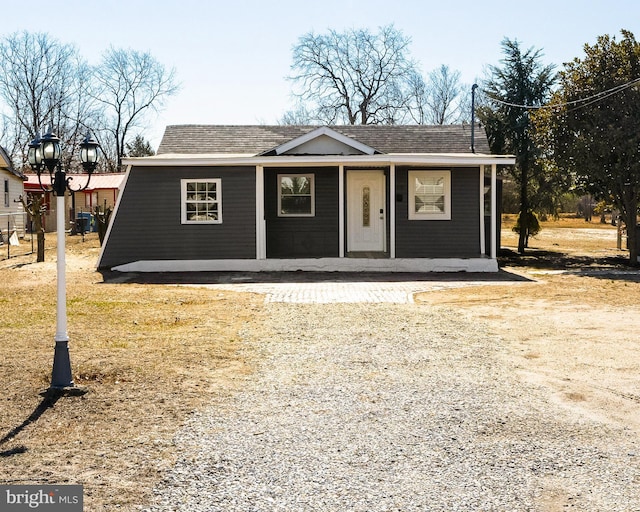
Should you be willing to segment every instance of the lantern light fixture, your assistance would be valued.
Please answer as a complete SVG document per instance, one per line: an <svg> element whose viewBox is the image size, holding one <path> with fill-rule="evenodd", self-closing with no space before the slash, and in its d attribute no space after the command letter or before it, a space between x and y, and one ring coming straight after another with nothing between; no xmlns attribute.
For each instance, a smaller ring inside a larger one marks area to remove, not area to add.
<svg viewBox="0 0 640 512"><path fill-rule="evenodd" d="M84 393L82 389L75 386L72 376L68 344L66 301L65 227L65 196L68 191L72 193L87 189L92 175L98 163L100 145L89 133L80 145L80 160L83 168L88 174L87 182L81 188L73 189L70 184L72 177L67 175L61 164L61 153L60 139L50 130L43 136L38 136L28 145L27 158L30 166L37 173L40 186L44 192L52 192L56 197L57 251L57 302L56 321L55 348L51 384L48 392L64 392L73 394ZM51 187L46 187L42 184L41 175L44 168L48 170L51 180Z"/></svg>

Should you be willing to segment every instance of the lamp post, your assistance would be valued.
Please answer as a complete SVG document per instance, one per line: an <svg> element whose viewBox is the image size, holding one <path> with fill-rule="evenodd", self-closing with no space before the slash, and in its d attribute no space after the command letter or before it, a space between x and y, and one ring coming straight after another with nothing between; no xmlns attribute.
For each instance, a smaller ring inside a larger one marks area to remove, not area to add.
<svg viewBox="0 0 640 512"><path fill-rule="evenodd" d="M77 189L71 188L72 177L68 177L60 162L61 156L60 139L50 131L45 135L36 139L29 144L28 151L28 160L31 167L36 171L41 188L46 192L52 192L56 197L57 255L57 298L55 348L50 390L63 390L74 387L72 376L68 345L69 339L67 330L66 290L65 233L65 195L67 190L72 193L84 190L88 187L91 176L97 164L99 144L94 138L87 135L80 145L80 158L83 168L88 174L88 179L85 185ZM41 175L45 167L51 179L51 187L47 188L42 183Z"/></svg>

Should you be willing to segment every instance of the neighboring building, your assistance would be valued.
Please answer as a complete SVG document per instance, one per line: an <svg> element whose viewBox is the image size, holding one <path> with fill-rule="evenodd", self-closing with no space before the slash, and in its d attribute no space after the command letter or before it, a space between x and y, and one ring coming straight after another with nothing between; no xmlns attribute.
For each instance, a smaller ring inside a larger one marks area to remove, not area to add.
<svg viewBox="0 0 640 512"><path fill-rule="evenodd" d="M72 219L75 221L80 213L85 212L92 213L96 206L114 208L120 187L125 177L125 173L94 173L89 181L89 185L85 191L69 193L65 196L65 203L66 207L65 216L66 229L70 229ZM37 174L27 174L24 186L26 192L37 194L45 194L45 203L47 210L44 221L45 230L48 232L57 231L55 209L56 203L51 192L43 192L42 186L50 189L51 179L48 172L43 172L39 181ZM70 184L72 188L80 188L87 183L88 174L69 174L66 176L72 178Z"/></svg>
<svg viewBox="0 0 640 512"><path fill-rule="evenodd" d="M227 271L349 270L354 271L496 271L500 221L497 165L514 165L513 157L490 154L485 132L476 128L473 154L470 126L230 126L182 125L167 127L156 157L124 159L128 170L98 261L98 267L126 271L222 270Z"/></svg>
<svg viewBox="0 0 640 512"><path fill-rule="evenodd" d="M24 235L25 221L25 214L23 206L19 201L20 196L24 195L24 177L14 166L9 156L4 149L0 145L0 190L3 194L0 198L0 231L5 241L6 241L13 231L17 232L19 237Z"/></svg>

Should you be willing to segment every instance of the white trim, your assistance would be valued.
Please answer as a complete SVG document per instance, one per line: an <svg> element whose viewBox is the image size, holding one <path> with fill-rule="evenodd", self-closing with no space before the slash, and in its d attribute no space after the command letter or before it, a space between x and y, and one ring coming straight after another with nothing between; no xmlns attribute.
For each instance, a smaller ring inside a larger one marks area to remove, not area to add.
<svg viewBox="0 0 640 512"><path fill-rule="evenodd" d="M346 217L347 227L347 252L369 251L386 252L387 248L386 223L387 219L386 206L386 179L384 169L349 169L346 174L347 184L347 213ZM370 225L364 228L361 215L362 209L362 182L363 176L367 187L371 189L370 200ZM379 209L384 213L380 218Z"/></svg>
<svg viewBox="0 0 640 512"><path fill-rule="evenodd" d="M345 185L345 172L344 165L340 164L339 167L339 185L338 192L339 200L338 198L339 212L339 257L344 259L345 255Z"/></svg>
<svg viewBox="0 0 640 512"><path fill-rule="evenodd" d="M396 237L396 182L395 165L391 163L390 170L389 211L390 234L389 239L389 252L391 260L396 258L396 245L395 241Z"/></svg>
<svg viewBox="0 0 640 512"><path fill-rule="evenodd" d="M490 255L492 259L496 259L499 240L498 242L497 238L497 169L497 165L492 163L491 168L491 246Z"/></svg>
<svg viewBox="0 0 640 512"><path fill-rule="evenodd" d="M408 173L408 219L414 221L446 221L451 220L452 211L451 171L442 169L410 169ZM417 175L443 176L444 180L444 210L441 212L432 212L424 213L415 211L415 180L411 177Z"/></svg>
<svg viewBox="0 0 640 512"><path fill-rule="evenodd" d="M479 166L480 182L480 253L481 255L485 254L486 249L485 230L484 223L485 225L484 200L484 177L485 170L484 166Z"/></svg>
<svg viewBox="0 0 640 512"><path fill-rule="evenodd" d="M256 184L256 258L259 260L266 259L266 224L264 206L264 168L261 166L256 166L256 172L255 176Z"/></svg>
<svg viewBox="0 0 640 512"><path fill-rule="evenodd" d="M186 225L199 225L222 224L222 180L219 178L185 178L180 180L181 196L181 224ZM210 220L189 220L187 217L187 211L186 204L190 201L187 201L187 186L191 183L198 183L215 184L215 199L205 200L206 204L215 204L217 207L217 218Z"/></svg>
<svg viewBox="0 0 640 512"><path fill-rule="evenodd" d="M262 165L266 167L298 167L302 165L310 165L325 166L334 165L364 166L415 165L450 166L458 165L465 166L492 165L515 165L515 158L511 156L499 155L465 154L384 154L348 156L331 155L325 156L245 156L217 154L165 154L157 156L138 158L123 158L123 164L140 167L147 166L210 166L214 165L237 166L251 166Z"/></svg>
<svg viewBox="0 0 640 512"><path fill-rule="evenodd" d="M308 173L296 172L294 173L277 173L277 217L315 217L315 173ZM293 177L304 177L309 181L311 202L310 209L310 213L282 213L282 193L281 182L282 178L291 178Z"/></svg>
<svg viewBox="0 0 640 512"><path fill-rule="evenodd" d="M271 259L261 260L241 259L219 260L150 260L138 261L113 267L111 270L125 272L202 272L209 271L272 272L305 271L334 272L338 271L363 272L498 272L497 260L489 258L445 258L437 259L415 258L379 259L359 258L319 258L317 259Z"/></svg>
<svg viewBox="0 0 640 512"><path fill-rule="evenodd" d="M375 153L374 149L351 138L337 132L327 127L321 127L287 142L269 151L275 151L276 155L281 155L293 149L321 136L327 136L343 144L353 148L365 154L370 155Z"/></svg>
<svg viewBox="0 0 640 512"><path fill-rule="evenodd" d="M125 175L121 183L114 208L110 217L110 221L107 227L104 240L101 246L97 263L96 268L101 268L101 262L111 234L112 227L115 221L120 205L123 196L126 189L126 185L130 175L131 165L128 165L126 168Z"/></svg>

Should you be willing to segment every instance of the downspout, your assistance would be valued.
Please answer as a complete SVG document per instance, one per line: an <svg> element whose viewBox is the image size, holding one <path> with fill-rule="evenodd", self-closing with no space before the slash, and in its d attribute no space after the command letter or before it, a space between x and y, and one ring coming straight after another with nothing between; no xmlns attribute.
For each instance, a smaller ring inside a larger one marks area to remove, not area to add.
<svg viewBox="0 0 640 512"><path fill-rule="evenodd" d="M478 87L478 84L473 84L471 91L472 92L471 115L471 152L475 154L475 95L475 91Z"/></svg>

